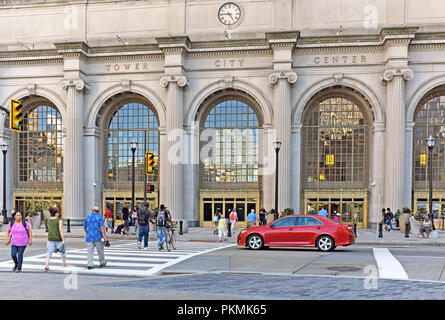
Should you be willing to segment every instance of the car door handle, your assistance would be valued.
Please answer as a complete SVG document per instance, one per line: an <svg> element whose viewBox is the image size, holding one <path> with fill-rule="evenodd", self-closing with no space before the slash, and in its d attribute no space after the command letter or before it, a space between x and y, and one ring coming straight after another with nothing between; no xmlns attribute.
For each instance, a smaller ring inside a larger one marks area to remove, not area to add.
<svg viewBox="0 0 445 320"><path fill-rule="evenodd" d="M294 229L292 228L287 229L292 231Z"/></svg>

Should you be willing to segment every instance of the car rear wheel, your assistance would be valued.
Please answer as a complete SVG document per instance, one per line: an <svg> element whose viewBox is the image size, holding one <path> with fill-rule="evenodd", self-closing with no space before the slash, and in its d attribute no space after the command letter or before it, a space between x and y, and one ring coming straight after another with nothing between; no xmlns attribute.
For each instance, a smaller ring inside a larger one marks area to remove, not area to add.
<svg viewBox="0 0 445 320"><path fill-rule="evenodd" d="M324 236L319 237L316 244L319 250L326 252L332 251L335 247L335 246L333 238L327 235L322 235Z"/></svg>
<svg viewBox="0 0 445 320"><path fill-rule="evenodd" d="M256 234L249 236L249 238L247 240L247 244L250 249L257 250L263 248L264 242L261 236Z"/></svg>

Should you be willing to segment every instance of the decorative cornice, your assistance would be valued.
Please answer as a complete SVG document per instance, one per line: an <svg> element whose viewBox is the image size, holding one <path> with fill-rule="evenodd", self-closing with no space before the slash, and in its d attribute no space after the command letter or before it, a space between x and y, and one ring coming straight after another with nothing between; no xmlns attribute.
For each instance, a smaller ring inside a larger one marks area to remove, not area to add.
<svg viewBox="0 0 445 320"><path fill-rule="evenodd" d="M392 79L395 77L401 76L402 77L407 81L413 79L413 72L410 68L406 67L401 67L403 68L390 68L384 71L383 75L382 76L382 81L388 82L393 80Z"/></svg>
<svg viewBox="0 0 445 320"><path fill-rule="evenodd" d="M67 80L62 80L59 84L60 88L65 91L68 90L69 87L74 87L77 91L81 91L85 94L87 94L89 93L91 88L86 82L81 79L65 79Z"/></svg>
<svg viewBox="0 0 445 320"><path fill-rule="evenodd" d="M188 87L188 83L187 78L183 75L167 75L162 77L161 76L160 82L161 86L165 88L167 88L168 87L170 83L175 82L179 87L184 88Z"/></svg>
<svg viewBox="0 0 445 320"><path fill-rule="evenodd" d="M298 77L296 73L292 71L287 71L289 72L275 72L269 75L268 79L270 84L274 85L277 84L279 79L285 79L291 84L295 84L298 78Z"/></svg>

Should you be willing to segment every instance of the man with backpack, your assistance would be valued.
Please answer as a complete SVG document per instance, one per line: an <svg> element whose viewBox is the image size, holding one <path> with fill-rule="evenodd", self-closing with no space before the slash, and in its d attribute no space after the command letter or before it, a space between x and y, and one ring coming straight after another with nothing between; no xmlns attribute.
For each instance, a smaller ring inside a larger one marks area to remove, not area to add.
<svg viewBox="0 0 445 320"><path fill-rule="evenodd" d="M157 229L158 245L158 249L161 250L163 249L163 245L166 241L167 236L166 232L166 228L168 224L168 223L172 224L169 211L165 209L165 207L162 203L159 210L156 221Z"/></svg>
<svg viewBox="0 0 445 320"><path fill-rule="evenodd" d="M149 222L155 223L152 220L152 216L150 210L149 212L149 207L148 203L144 203L144 208L138 210L137 214L137 218L139 227L138 246L138 249L141 249L142 242L142 238L144 238L144 250L148 250L149 232Z"/></svg>

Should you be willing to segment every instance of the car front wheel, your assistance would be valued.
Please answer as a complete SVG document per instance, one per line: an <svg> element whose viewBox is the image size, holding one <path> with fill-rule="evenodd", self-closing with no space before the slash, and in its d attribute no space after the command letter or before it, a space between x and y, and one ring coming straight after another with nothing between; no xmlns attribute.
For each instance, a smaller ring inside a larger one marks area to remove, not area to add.
<svg viewBox="0 0 445 320"><path fill-rule="evenodd" d="M335 248L335 246L333 238L327 235L325 235L318 238L317 242L317 246L319 250L326 252L331 251Z"/></svg>
<svg viewBox="0 0 445 320"><path fill-rule="evenodd" d="M263 248L264 242L261 236L260 236L256 234L249 236L249 237L247 241L247 244L250 249L257 250Z"/></svg>

